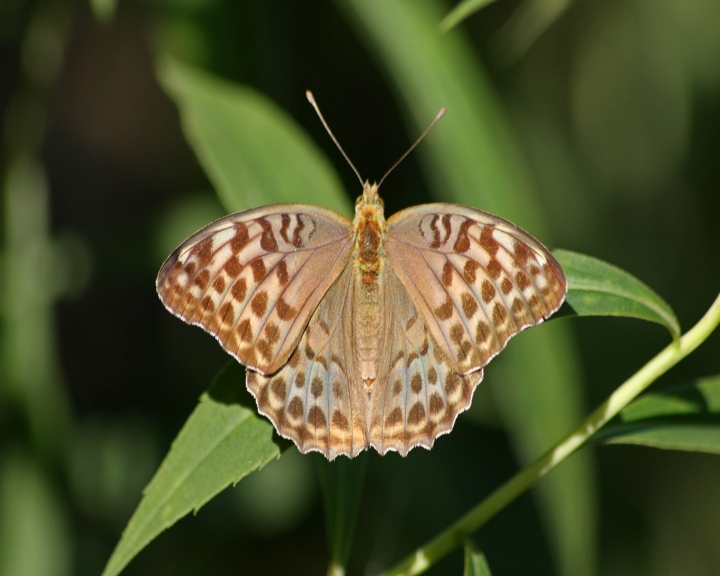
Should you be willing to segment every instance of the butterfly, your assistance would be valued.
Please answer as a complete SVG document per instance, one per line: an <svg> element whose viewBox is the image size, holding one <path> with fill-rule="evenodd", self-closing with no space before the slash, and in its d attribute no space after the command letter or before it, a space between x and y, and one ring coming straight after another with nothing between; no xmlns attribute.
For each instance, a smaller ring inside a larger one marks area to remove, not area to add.
<svg viewBox="0 0 720 576"><path fill-rule="evenodd" d="M269 418L279 434L292 440L302 452L319 451L331 460L340 455L354 457L371 446L382 454L394 450L404 456L416 445L430 449L438 436L450 432L459 413L467 409L487 363L503 349L511 336L550 317L562 304L568 286L562 268L549 251L532 236L509 221L470 207L446 203L420 205L401 210L386 220L377 184L366 182L356 203L354 221L329 209L305 204L277 204L243 211L220 218L185 240L164 263L157 278L157 292L166 308L187 323L198 325L217 339L223 348L247 368L246 382L260 413ZM310 93L309 98L327 127Z"/></svg>

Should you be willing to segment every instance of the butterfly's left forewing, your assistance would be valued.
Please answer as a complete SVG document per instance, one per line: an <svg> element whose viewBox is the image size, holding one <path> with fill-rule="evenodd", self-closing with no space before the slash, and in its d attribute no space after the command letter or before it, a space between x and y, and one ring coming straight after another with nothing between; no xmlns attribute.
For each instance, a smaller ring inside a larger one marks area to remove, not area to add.
<svg viewBox="0 0 720 576"><path fill-rule="evenodd" d="M198 325L218 339L223 348L247 366L264 373L273 373L284 365L297 345L313 312L331 285L346 266L352 245L352 231L349 220L330 210L310 205L285 204L263 207L227 216L207 226L184 242L165 262L158 275L157 291L166 308L186 322Z"/></svg>

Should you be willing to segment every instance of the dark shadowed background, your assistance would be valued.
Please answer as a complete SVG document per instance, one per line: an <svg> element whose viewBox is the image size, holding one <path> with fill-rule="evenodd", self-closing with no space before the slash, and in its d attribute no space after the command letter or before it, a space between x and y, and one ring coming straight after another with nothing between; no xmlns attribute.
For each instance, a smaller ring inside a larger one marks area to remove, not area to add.
<svg viewBox="0 0 720 576"><path fill-rule="evenodd" d="M105 2L53 0L0 0L0 98L3 192L0 267L0 575L99 575L161 459L202 393L229 359L213 339L167 314L155 294L154 279L163 260L186 235L226 212L184 138L176 108L155 79L157 56L169 53L262 93L287 112L328 155L352 200L361 190L306 101L304 91L311 88L333 130L364 177L377 180L419 134L407 111L409 99L393 77L397 70L373 40L372 27L344 2L262 0L127 0L103 18ZM497 1L461 25L463 48L482 72L497 101L495 121L504 124L543 223L529 229L547 244L597 256L638 276L673 305L684 329L692 325L711 303L720 285L720 4L713 0L575 0L561 9L547 0ZM552 513L531 491L475 535L495 574L570 574L571 557L583 558L581 573L592 575L714 575L720 573L720 459L712 456L613 446L584 450L582 486L565 485L585 507L578 525L583 542L572 542L573 520L553 529ZM407 458L370 454L364 496L349 565L350 574L373 574L421 544L515 472L535 448L515 436L493 391L512 370L502 357L489 366L472 407L430 453L418 448ZM322 574L328 557L316 462L293 449L160 536L127 567L126 574ZM566 360L580 377L575 383L580 415L588 412L670 340L661 327L632 319L556 319L572 342ZM420 151L411 155L383 185L386 212L445 197ZM717 335L660 381L661 385L720 373L720 339ZM460 574L463 561L457 552L429 573ZM452 4L422 0L443 16ZM268 159L282 172L284 159L267 150Z"/></svg>

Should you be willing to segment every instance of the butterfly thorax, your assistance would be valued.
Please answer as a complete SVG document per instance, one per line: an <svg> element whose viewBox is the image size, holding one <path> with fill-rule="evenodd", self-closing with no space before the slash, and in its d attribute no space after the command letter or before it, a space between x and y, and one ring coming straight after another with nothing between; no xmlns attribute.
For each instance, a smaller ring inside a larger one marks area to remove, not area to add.
<svg viewBox="0 0 720 576"><path fill-rule="evenodd" d="M369 388L377 376L380 347L384 337L383 330L385 325L381 309L384 269L387 262L384 245L385 221L382 201L377 194L377 185L366 183L362 195L356 203L356 216L353 224L355 243L353 251L354 282L359 306L355 310L356 318L355 351L362 379Z"/></svg>

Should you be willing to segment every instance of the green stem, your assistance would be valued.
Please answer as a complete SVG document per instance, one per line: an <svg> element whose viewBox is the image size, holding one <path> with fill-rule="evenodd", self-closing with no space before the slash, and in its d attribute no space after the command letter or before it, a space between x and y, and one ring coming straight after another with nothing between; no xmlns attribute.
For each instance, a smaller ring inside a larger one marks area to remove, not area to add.
<svg viewBox="0 0 720 576"><path fill-rule="evenodd" d="M670 344L625 382L601 405L581 422L578 427L547 452L504 484L457 521L395 566L386 571L382 576L410 576L422 573L455 548L463 544L467 537L527 490L537 481L578 449L598 430L616 415L655 380L688 355L706 339L720 323L720 294L710 308L697 324L677 341Z"/></svg>

